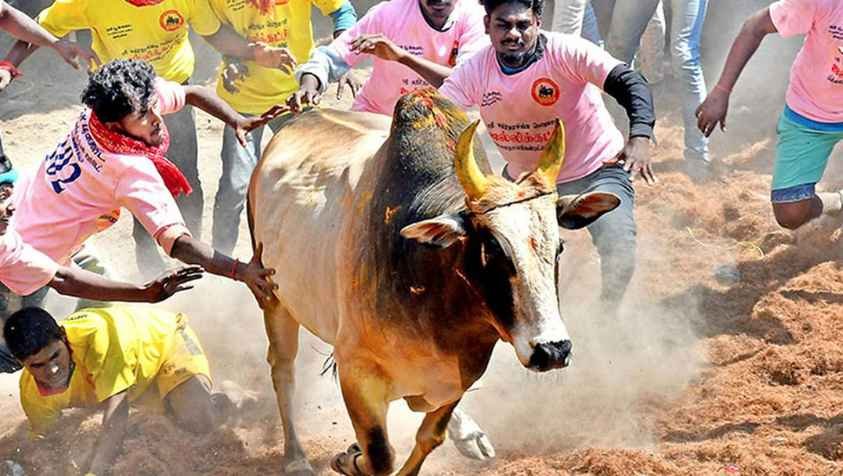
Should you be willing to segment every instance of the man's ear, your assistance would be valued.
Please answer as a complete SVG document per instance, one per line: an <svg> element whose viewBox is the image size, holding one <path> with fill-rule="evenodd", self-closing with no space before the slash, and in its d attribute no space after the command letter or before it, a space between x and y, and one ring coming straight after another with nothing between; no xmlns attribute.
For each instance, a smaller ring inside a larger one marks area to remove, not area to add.
<svg viewBox="0 0 843 476"><path fill-rule="evenodd" d="M591 192L578 195L568 195L560 197L557 202L557 214L559 226L568 229L577 229L582 228L590 224L606 213L614 209L620 205L620 198L612 193L600 192Z"/></svg>
<svg viewBox="0 0 843 476"><path fill-rule="evenodd" d="M444 214L437 217L412 224L404 227L400 232L401 236L407 239L434 246L441 248L447 248L459 240L467 235L463 217L456 214Z"/></svg>

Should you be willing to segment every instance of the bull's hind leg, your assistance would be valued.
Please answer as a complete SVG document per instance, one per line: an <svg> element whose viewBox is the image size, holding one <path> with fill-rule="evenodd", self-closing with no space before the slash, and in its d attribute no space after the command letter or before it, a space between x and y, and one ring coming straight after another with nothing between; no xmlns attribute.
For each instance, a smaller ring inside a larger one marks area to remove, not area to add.
<svg viewBox="0 0 843 476"><path fill-rule="evenodd" d="M357 443L344 453L337 455L331 463L331 468L342 474L354 476L374 475L378 476L391 474L394 466L394 452L388 441L386 426L386 420L388 405L388 384L375 366L357 363L345 363L338 357L338 367L343 397L355 432Z"/></svg>
<svg viewBox="0 0 843 476"><path fill-rule="evenodd" d="M442 407L432 412L427 413L420 426L416 436L416 443L410 456L396 476L414 476L418 474L424 461L431 452L445 441L447 426L453 412L459 401Z"/></svg>
<svg viewBox="0 0 843 476"><path fill-rule="evenodd" d="M291 476L309 476L315 474L306 456L297 436L294 423L295 411L293 401L295 390L295 369L294 365L298 347L299 323L295 321L289 313L281 304L276 302L272 307L267 308L264 312L265 327L269 341L268 355L267 359L271 367L272 379L279 411L281 416L285 440L284 449L284 457L282 462L284 474Z"/></svg>

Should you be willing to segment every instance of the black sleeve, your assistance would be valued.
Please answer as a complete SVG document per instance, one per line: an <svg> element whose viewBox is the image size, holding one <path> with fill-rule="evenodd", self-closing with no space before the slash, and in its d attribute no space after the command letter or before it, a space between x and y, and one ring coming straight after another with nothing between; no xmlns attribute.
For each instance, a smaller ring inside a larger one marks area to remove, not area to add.
<svg viewBox="0 0 843 476"><path fill-rule="evenodd" d="M604 91L611 96L626 110L629 120L629 137L644 137L651 138L653 134L653 128L655 124L655 115L652 94L645 78L624 63L615 67L609 74L604 84Z"/></svg>

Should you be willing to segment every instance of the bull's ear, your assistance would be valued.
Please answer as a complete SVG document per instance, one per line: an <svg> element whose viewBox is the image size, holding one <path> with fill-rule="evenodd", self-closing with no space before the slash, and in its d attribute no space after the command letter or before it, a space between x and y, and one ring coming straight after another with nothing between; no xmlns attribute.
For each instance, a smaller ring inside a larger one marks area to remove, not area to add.
<svg viewBox="0 0 843 476"><path fill-rule="evenodd" d="M402 237L416 241L420 243L427 244L443 248L449 247L467 234L463 217L456 214L444 214L434 218L421 221L404 227L400 233Z"/></svg>
<svg viewBox="0 0 843 476"><path fill-rule="evenodd" d="M591 192L578 195L568 195L560 197L557 202L557 213L559 226L568 229L577 229L582 228L592 223L604 214L613 210L620 205L620 198L612 193L600 192Z"/></svg>

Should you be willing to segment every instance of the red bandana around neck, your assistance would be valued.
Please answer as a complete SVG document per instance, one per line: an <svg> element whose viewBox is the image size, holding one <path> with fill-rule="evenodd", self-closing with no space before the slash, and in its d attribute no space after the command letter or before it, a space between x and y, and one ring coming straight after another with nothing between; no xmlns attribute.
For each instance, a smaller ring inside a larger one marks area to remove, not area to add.
<svg viewBox="0 0 843 476"><path fill-rule="evenodd" d="M126 0L128 4L129 3L135 6L139 7L155 5L163 2L165 0Z"/></svg>
<svg viewBox="0 0 843 476"><path fill-rule="evenodd" d="M176 197L180 194L189 195L192 191L191 186L179 168L165 157L170 143L170 137L165 124L161 123L163 140L159 146L150 146L141 141L111 130L102 123L92 110L90 114L89 124L92 136L102 148L111 153L131 155L142 155L147 157L153 164L160 175L165 185L172 195Z"/></svg>

